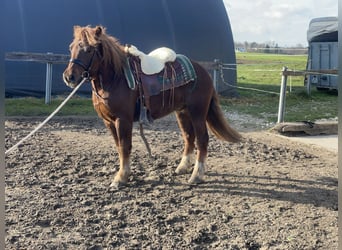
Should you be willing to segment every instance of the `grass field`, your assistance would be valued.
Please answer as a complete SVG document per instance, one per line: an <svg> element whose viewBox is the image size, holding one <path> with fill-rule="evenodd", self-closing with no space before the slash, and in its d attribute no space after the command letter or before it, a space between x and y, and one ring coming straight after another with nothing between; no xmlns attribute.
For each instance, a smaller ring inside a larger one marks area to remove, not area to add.
<svg viewBox="0 0 342 250"><path fill-rule="evenodd" d="M28 98L9 98L5 100L5 114L8 116L45 116L51 113L63 102L64 98L53 98L50 104L45 104L45 100L42 98L34 98L30 97ZM67 104L56 114L60 116L71 115L96 115L90 98L77 98L74 97L67 102Z"/></svg>
<svg viewBox="0 0 342 250"><path fill-rule="evenodd" d="M307 55L287 55L252 53L237 53L237 86L243 88L259 89L263 91L268 91L273 93L266 93L248 89L238 89L239 98L221 98L221 104L225 110L247 114L273 122L277 122L277 117L279 98L279 93L281 82L281 72L284 65L289 69L298 70L304 70L306 66ZM307 95L303 77L288 77L288 83L286 101L286 108L285 121L314 121L318 119L328 119L337 117L338 108L337 105L337 95L330 92L321 92L312 87L311 95ZM5 112L7 116L30 116L49 115L64 99L55 97L50 105L45 105L43 99L31 98L5 99ZM95 115L90 99L80 98L72 98L57 115Z"/></svg>
<svg viewBox="0 0 342 250"><path fill-rule="evenodd" d="M282 68L285 66L289 69L296 70L305 70L306 67L307 55L284 55L274 54L252 53L237 53L236 58L238 66L237 67L237 80L239 84L260 84L273 85L280 86ZM291 84L297 86L303 86L303 78L299 77L294 77L291 80Z"/></svg>
<svg viewBox="0 0 342 250"><path fill-rule="evenodd" d="M291 70L297 70L295 71L306 70L307 55L285 55L254 53L236 53L237 64L237 79L238 85L238 92L240 97L236 99L231 99L221 98L222 103L226 110L249 114L259 118L263 118L271 122L276 122L277 118L281 80L281 73L284 66ZM332 92L322 92L312 88L311 94L308 96L304 82L304 77L288 77L285 113L285 121L314 121L320 119L328 119L337 117L338 110L336 93ZM242 88L247 88L258 89L264 91L268 91L271 93L266 93L253 90L247 90Z"/></svg>

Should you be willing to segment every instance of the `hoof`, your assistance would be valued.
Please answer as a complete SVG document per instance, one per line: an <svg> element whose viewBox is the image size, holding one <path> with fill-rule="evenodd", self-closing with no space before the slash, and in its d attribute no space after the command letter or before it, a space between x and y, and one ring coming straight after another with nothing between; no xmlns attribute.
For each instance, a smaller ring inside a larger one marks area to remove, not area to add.
<svg viewBox="0 0 342 250"><path fill-rule="evenodd" d="M118 190L123 187L126 186L126 183L123 182L113 181L110 186L110 188L114 188L114 189Z"/></svg>
<svg viewBox="0 0 342 250"><path fill-rule="evenodd" d="M192 163L192 156L190 155L186 155L182 157L181 161L175 171L175 173L180 175L189 173L191 171Z"/></svg>
<svg viewBox="0 0 342 250"><path fill-rule="evenodd" d="M123 174L119 172L115 175L115 176L113 181L111 185L110 183L110 187L115 187L113 188L119 189L121 187L125 186L127 184L128 180L129 173Z"/></svg>
<svg viewBox="0 0 342 250"><path fill-rule="evenodd" d="M187 174L189 171L190 170L186 167L177 167L177 169L175 171L176 174L179 175Z"/></svg>
<svg viewBox="0 0 342 250"><path fill-rule="evenodd" d="M192 185L196 185L204 182L203 178L202 178L198 176L194 176L196 177L191 176L191 177L188 181L189 184Z"/></svg>
<svg viewBox="0 0 342 250"><path fill-rule="evenodd" d="M120 179L120 175L116 175L114 179L110 186L111 187L118 189L126 185L128 180L128 178L123 178L121 177Z"/></svg>

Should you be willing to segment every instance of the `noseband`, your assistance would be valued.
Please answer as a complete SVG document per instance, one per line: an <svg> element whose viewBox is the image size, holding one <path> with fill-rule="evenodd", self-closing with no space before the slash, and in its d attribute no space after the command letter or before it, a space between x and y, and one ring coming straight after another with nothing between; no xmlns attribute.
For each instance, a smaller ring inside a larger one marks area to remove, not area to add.
<svg viewBox="0 0 342 250"><path fill-rule="evenodd" d="M71 63L77 64L78 65L84 69L84 72L82 74L82 78L86 79L90 79L90 74L89 72L93 63L94 57L97 52L98 52L96 48L95 48L91 58L87 66L80 60L76 58L72 58L68 61Z"/></svg>

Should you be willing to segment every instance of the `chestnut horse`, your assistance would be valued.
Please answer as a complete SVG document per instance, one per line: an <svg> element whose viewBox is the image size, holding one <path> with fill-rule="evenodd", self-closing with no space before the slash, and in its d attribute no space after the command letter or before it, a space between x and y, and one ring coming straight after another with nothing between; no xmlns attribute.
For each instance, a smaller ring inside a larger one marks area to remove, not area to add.
<svg viewBox="0 0 342 250"><path fill-rule="evenodd" d="M90 80L92 85L92 99L95 110L103 120L105 125L110 131L113 137L119 154L120 166L111 185L117 187L126 183L131 172L130 165L130 157L132 145L132 136L133 122L136 121L137 101L140 97L138 88L133 89L129 87L123 70L127 65L127 53L124 46L119 43L117 39L107 34L104 27L98 26L93 28L89 26L84 27L74 26L74 39L70 45L71 59L63 74L63 79L68 86L74 88L85 79ZM238 142L241 138L240 134L228 125L221 110L212 80L206 69L194 61L191 61L197 77L195 80L181 86L150 97L150 115L151 119L157 119L174 112L185 143L182 157L178 166L175 171L178 174L185 174L193 166L192 158L196 145L197 153L193 171L188 183L198 183L203 181L209 136L207 126L217 138L232 142ZM172 95L173 102L164 102L163 97Z"/></svg>

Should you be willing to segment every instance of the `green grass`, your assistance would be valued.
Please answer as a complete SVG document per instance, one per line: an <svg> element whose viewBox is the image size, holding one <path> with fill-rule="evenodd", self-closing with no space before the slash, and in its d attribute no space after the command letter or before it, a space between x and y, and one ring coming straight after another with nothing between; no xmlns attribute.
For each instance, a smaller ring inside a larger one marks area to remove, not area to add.
<svg viewBox="0 0 342 250"><path fill-rule="evenodd" d="M244 113L256 117L265 119L270 122L276 122L278 114L279 96L281 81L281 72L284 65L290 70L294 70L298 71L305 70L306 67L307 55L286 55L253 53L237 53L237 82L239 97L235 99L221 98L222 104L226 110L234 112ZM318 91L313 87L310 95L307 94L303 76L297 76L295 77L288 77L285 112L285 121L289 122L298 121L314 121L320 119L327 119L337 117L338 109L336 93ZM273 93L265 93L252 90L246 90L242 88L249 88L272 92Z"/></svg>
<svg viewBox="0 0 342 250"><path fill-rule="evenodd" d="M338 110L337 101L337 96L335 93L323 92L323 93L316 90L313 90L310 97L303 88L294 88L292 92L287 92L286 96L285 115L284 119L286 122L305 121L315 121L321 119L329 119L337 117ZM236 112L250 115L255 117L264 119L270 122L277 122L278 115L279 95L259 93L256 92L252 94L248 91L243 90L239 90L240 98L233 99L221 97L221 103L225 110L232 112ZM275 89L264 84L259 86L259 87L273 91ZM244 85L248 87L252 85Z"/></svg>
<svg viewBox="0 0 342 250"><path fill-rule="evenodd" d="M251 53L236 53L237 64L237 80L238 84L254 84L271 85L280 86L281 80L281 75L282 69L285 65L289 70L305 70L306 66L307 56L305 55L283 55L273 54ZM289 77L289 84L296 86L303 86L304 81L303 77Z"/></svg>
<svg viewBox="0 0 342 250"><path fill-rule="evenodd" d="M252 90L238 89L239 98L221 98L221 102L225 110L249 115L259 118L265 119L270 122L276 122L277 118L281 80L281 72L284 65L293 70L305 70L307 57L306 55L293 56L272 54L252 53L237 53L237 77L238 87L258 89L265 91L269 91L274 93L264 93ZM289 77L286 98L285 117L285 121L314 121L320 119L327 119L337 117L338 110L337 99L337 95L329 92L325 92L317 91L313 86L311 95L307 95L303 77ZM44 99L30 98L5 99L5 112L6 116L45 116L50 114L65 99L61 98L53 98L52 103L48 105L44 104ZM90 98L81 98L73 97L61 110L57 115L96 115Z"/></svg>
<svg viewBox="0 0 342 250"><path fill-rule="evenodd" d="M26 98L13 98L5 99L5 116L44 116L49 115L63 102L64 98L53 98L50 104L45 104L45 100L41 98L33 98L30 97ZM56 114L60 116L73 115L96 115L90 98L77 98L77 97L69 100L66 105Z"/></svg>

